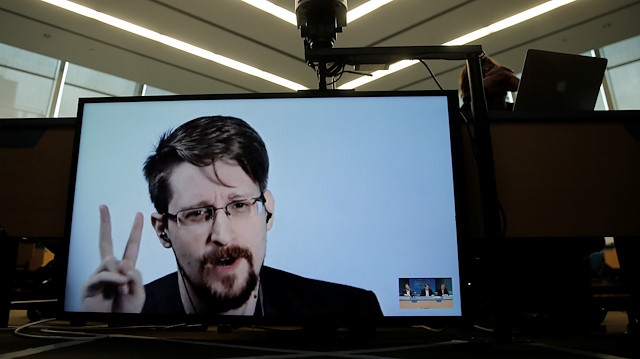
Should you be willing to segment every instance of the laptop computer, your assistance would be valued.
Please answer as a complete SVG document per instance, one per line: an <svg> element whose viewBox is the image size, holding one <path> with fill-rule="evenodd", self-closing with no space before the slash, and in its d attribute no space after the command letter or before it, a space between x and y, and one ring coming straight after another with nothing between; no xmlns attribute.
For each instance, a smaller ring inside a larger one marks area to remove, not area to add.
<svg viewBox="0 0 640 359"><path fill-rule="evenodd" d="M519 86L513 110L518 111L544 110L553 111L576 111L583 110L590 111L594 109L608 59L530 49L527 53Z"/></svg>

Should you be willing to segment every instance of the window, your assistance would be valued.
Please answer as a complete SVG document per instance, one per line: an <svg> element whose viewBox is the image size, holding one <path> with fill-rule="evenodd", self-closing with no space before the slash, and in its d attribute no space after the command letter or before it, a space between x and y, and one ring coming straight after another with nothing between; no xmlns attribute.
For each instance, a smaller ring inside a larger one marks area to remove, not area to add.
<svg viewBox="0 0 640 359"><path fill-rule="evenodd" d="M143 93L143 96L158 96L171 95L175 95L175 93L164 90L154 87L145 85Z"/></svg>
<svg viewBox="0 0 640 359"><path fill-rule="evenodd" d="M59 117L72 117L77 115L78 99L84 97L130 96L138 95L137 90L138 86L136 82L124 79L108 74L77 65L69 64L60 102Z"/></svg>
<svg viewBox="0 0 640 359"><path fill-rule="evenodd" d="M59 94L57 89L61 87L61 94L57 116L62 117L75 117L77 113L78 99L84 97L125 96L141 95L143 86L146 87L146 95L171 95L175 93L149 86L145 86L136 82L74 64L67 64L66 75L63 79L62 72L65 65L63 61L34 53L4 44L0 44L0 112L0 118L54 117L55 102Z"/></svg>
<svg viewBox="0 0 640 359"><path fill-rule="evenodd" d="M640 89L640 36L636 36L604 47L600 49L601 56L608 59L607 81L613 108L617 110L640 110L640 101L638 98L638 89Z"/></svg>
<svg viewBox="0 0 640 359"><path fill-rule="evenodd" d="M57 115L64 117L76 116L78 99L84 97L121 96L147 95L151 96L174 95L175 93L149 86L74 64L68 64L64 80L61 72L65 65L63 61L34 53L4 44L0 44L0 114L0 118L53 117L56 98L60 104ZM591 57L593 52L609 60L606 75L606 85L598 98L595 110L640 110L640 103L637 92L640 87L640 35L583 54ZM60 87L61 93L59 100L57 91Z"/></svg>
<svg viewBox="0 0 640 359"><path fill-rule="evenodd" d="M0 94L0 118L48 117L51 105L52 95L55 85L55 81L60 64L59 60L54 59L6 45L0 43Z"/></svg>

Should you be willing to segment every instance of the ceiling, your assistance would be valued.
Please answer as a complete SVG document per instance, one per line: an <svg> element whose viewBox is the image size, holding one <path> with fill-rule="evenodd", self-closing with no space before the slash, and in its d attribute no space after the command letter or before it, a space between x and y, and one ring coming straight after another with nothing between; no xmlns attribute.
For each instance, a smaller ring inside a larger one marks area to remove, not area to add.
<svg viewBox="0 0 640 359"><path fill-rule="evenodd" d="M0 42L102 71L177 93L212 93L287 92L292 90L124 31L37 0L0 0ZM79 4L144 27L252 66L314 89L319 85L315 73L305 62L302 38L295 26L238 0L74 0ZM338 37L334 47L406 46L438 45L542 3L547 0L396 0L350 23ZM472 42L481 45L484 51L506 66L520 73L526 50L531 48L570 53L579 53L640 34L640 0L578 0L551 12ZM406 69L362 86L357 90L404 90L437 89L425 67L412 66ZM458 61L430 60L429 65L445 89L456 89L458 75L464 63ZM271 0L275 4L294 12L294 0ZM362 4L367 0L348 0L350 10ZM358 76L346 73L337 85L342 84Z"/></svg>

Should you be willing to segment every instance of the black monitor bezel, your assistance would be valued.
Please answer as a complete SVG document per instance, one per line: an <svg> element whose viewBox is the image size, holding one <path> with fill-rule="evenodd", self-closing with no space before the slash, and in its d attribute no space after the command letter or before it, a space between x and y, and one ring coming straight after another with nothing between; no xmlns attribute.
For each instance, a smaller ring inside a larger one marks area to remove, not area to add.
<svg viewBox="0 0 640 359"><path fill-rule="evenodd" d="M460 286L457 291L464 299L465 287L463 237L468 234L465 210L465 185L462 179L463 171L461 128L462 121L459 113L457 91L364 91L360 92L350 91L316 91L312 90L293 93L240 94L205 94L189 95L80 98L79 103L70 180L65 230L65 247L60 254L60 279L58 307L59 318L76 322L92 321L113 323L134 324L202 323L209 325L231 324L236 325L309 326L358 326L362 325L383 326L411 325L429 323L440 325L449 325L462 322L468 315L468 304L461 304L461 316L387 316L379 318L347 317L269 317L244 316L162 315L153 314L121 313L69 312L64 310L64 301L71 230L71 225L78 159L78 153L82 127L83 109L85 104L96 103L153 101L170 101L203 100L292 98L375 97L410 96L446 96L448 105L450 136L454 186L458 255Z"/></svg>

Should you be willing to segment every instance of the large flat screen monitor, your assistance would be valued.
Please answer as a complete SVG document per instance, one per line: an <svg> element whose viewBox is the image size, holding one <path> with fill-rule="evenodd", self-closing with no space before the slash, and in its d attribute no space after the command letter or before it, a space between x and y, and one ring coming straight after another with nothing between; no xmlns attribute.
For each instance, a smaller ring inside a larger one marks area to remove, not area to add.
<svg viewBox="0 0 640 359"><path fill-rule="evenodd" d="M461 318L464 303L459 257L456 184L455 137L451 127L457 100L455 92L343 93L309 93L290 94L111 98L82 99L80 103L77 154L68 229L70 237L63 312L75 318L109 318L117 314L129 318L195 318L282 321L347 320L430 317Z"/></svg>

